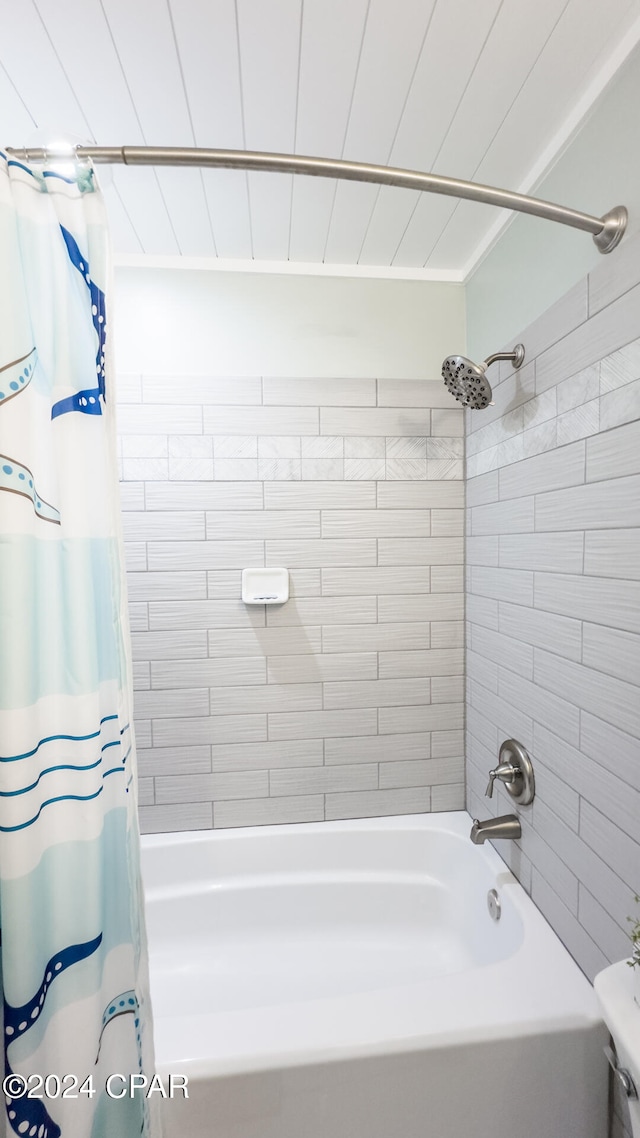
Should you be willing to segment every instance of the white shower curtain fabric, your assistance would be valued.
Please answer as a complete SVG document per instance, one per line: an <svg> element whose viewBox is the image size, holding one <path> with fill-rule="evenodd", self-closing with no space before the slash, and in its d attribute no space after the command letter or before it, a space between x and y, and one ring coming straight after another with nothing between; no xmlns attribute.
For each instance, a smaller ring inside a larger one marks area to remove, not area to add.
<svg viewBox="0 0 640 1138"><path fill-rule="evenodd" d="M55 170L30 168L0 153L0 911L5 1057L4 1077L28 1077L35 1097L26 1096L20 1078L4 1083L8 1133L39 1138L125 1138L152 1133L144 1096L110 1098L104 1087L108 1074L152 1074L153 1058L139 856L127 619L123 578L114 416L106 343L107 233L103 198L91 169L67 178ZM44 1090L37 1082L52 1074Z"/></svg>

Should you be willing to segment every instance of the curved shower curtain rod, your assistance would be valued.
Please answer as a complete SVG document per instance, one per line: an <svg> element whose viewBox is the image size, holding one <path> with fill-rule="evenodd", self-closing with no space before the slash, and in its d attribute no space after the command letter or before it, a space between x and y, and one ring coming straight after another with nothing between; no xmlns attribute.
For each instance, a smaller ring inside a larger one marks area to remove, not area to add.
<svg viewBox="0 0 640 1138"><path fill-rule="evenodd" d="M605 255L618 245L625 231L628 215L625 206L616 206L601 217L591 215L536 198L472 182L386 166L276 153L198 148L136 146L109 147L90 146L75 146L73 150L77 159L102 164L205 167L288 173L389 185L466 199L534 215L591 233L598 250ZM32 162L69 161L70 151L44 148L8 148L7 153L13 158Z"/></svg>

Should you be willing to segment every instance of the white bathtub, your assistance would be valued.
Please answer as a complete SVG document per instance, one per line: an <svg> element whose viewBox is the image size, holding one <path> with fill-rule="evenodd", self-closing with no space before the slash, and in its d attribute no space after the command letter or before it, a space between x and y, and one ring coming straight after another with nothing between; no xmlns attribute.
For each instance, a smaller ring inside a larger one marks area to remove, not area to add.
<svg viewBox="0 0 640 1138"><path fill-rule="evenodd" d="M142 838L158 1071L189 1075L190 1099L164 1103L168 1138L467 1138L605 1138L607 1106L606 1038L591 987L493 848L471 845L469 815L456 813L150 836ZM496 923L487 909L487 892L498 891L503 914Z"/></svg>

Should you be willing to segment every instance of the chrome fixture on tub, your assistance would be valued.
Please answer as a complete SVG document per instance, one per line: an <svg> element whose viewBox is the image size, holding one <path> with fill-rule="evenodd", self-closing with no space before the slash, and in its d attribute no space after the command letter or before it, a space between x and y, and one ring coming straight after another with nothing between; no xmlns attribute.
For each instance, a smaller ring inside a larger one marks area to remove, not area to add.
<svg viewBox="0 0 640 1138"><path fill-rule="evenodd" d="M507 739L500 746L498 766L489 772L489 781L486 792L486 797L492 798L495 779L501 780L510 795L521 805L527 805L532 802L535 792L535 784L532 763L524 747L516 739ZM474 819L470 835L473 844L482 844L485 840L498 838L517 839L521 838L521 825L517 815L504 815L482 821Z"/></svg>
<svg viewBox="0 0 640 1138"><path fill-rule="evenodd" d="M442 377L448 389L455 398L465 406L475 409L482 409L492 403L492 390L485 374L487 368L497 360L511 361L516 369L520 368L525 358L525 350L523 344L517 344L512 352L501 352L491 355L481 364L477 364L462 355L453 355L446 358L442 366Z"/></svg>
<svg viewBox="0 0 640 1138"><path fill-rule="evenodd" d="M505 815L481 821L474 819L470 835L471 841L475 844L482 844L488 839L511 839L516 840L521 837L521 825L517 815Z"/></svg>

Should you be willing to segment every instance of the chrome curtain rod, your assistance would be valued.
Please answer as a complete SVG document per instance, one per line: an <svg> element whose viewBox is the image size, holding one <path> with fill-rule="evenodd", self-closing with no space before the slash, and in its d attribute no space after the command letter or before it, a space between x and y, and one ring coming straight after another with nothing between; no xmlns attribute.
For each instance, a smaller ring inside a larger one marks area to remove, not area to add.
<svg viewBox="0 0 640 1138"><path fill-rule="evenodd" d="M74 148L75 158L99 164L206 167L299 174L388 185L471 200L537 216L591 233L600 253L608 253L616 247L625 232L628 216L625 206L614 207L600 218L540 199L472 182L397 168L371 164L275 153L198 148L131 146L114 147L78 146ZM70 151L41 148L7 148L9 157L37 163L70 160Z"/></svg>

